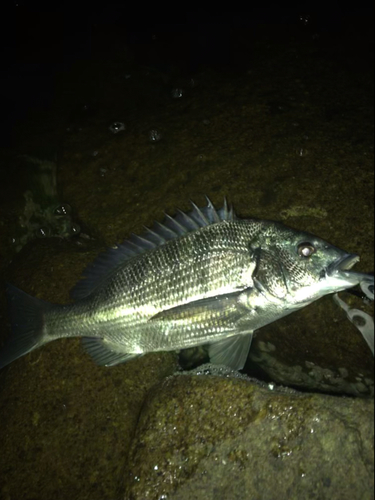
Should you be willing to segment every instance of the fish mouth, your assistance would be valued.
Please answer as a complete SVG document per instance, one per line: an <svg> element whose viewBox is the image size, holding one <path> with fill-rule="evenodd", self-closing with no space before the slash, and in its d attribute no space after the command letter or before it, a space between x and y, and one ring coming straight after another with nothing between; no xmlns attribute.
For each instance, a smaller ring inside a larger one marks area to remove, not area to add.
<svg viewBox="0 0 375 500"><path fill-rule="evenodd" d="M356 254L346 254L333 262L327 267L326 272L326 276L332 276L337 273L348 271L360 260L359 256Z"/></svg>
<svg viewBox="0 0 375 500"><path fill-rule="evenodd" d="M350 269L361 259L355 254L346 254L330 264L325 271L325 278L339 286L336 290L344 290L359 285L363 293L365 298L374 301L374 273L369 273L359 272Z"/></svg>

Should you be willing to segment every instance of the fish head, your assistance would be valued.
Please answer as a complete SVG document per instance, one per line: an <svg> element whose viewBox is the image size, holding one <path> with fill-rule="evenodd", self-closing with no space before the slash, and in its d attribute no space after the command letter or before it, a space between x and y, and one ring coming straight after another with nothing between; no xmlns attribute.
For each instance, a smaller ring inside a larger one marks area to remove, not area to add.
<svg viewBox="0 0 375 500"><path fill-rule="evenodd" d="M295 230L278 223L270 223L257 242L258 248L254 251L257 255L257 265L254 276L255 282L273 297L289 303L291 308L304 306L327 294L338 292L357 285L361 280L363 274L349 271L359 260L359 256L342 250L320 238L309 233Z"/></svg>

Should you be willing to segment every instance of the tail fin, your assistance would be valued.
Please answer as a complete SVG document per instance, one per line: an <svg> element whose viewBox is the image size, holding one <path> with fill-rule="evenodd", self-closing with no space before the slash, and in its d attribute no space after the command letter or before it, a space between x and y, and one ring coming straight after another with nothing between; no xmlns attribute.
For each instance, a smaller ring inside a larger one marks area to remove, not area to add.
<svg viewBox="0 0 375 500"><path fill-rule="evenodd" d="M49 304L39 299L32 297L14 286L8 284L6 290L8 299L12 323L12 332L7 342L0 351L0 369L7 365L16 359L30 352L43 344L44 328L44 312Z"/></svg>

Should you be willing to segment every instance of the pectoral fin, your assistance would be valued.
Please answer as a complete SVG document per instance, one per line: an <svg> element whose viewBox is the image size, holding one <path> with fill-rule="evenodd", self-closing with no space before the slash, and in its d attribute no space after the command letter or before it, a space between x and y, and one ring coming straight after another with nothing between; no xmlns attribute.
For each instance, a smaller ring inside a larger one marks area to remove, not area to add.
<svg viewBox="0 0 375 500"><path fill-rule="evenodd" d="M209 318L216 322L223 324L233 324L241 318L244 314L248 313L248 309L239 301L239 297L249 289L241 291L202 299L161 311L152 317L149 321L185 321L189 320L193 323L203 322Z"/></svg>
<svg viewBox="0 0 375 500"><path fill-rule="evenodd" d="M191 329L198 325L202 325L200 329L204 329L205 325L209 327L216 325L221 333L221 338L226 334L230 336L209 345L209 354L211 362L215 364L219 364L228 366L235 370L242 369L246 361L250 349L252 338L252 330L240 324L244 318L250 311L248 304L248 300L254 289L248 288L235 292L202 299L168 309L160 312L151 318L149 321L164 321L174 323L184 323L191 324Z"/></svg>
<svg viewBox="0 0 375 500"><path fill-rule="evenodd" d="M210 345L209 350L210 361L215 364L225 365L228 366L234 370L239 370L243 368L247 359L250 349L253 335L252 331L248 333L230 337Z"/></svg>

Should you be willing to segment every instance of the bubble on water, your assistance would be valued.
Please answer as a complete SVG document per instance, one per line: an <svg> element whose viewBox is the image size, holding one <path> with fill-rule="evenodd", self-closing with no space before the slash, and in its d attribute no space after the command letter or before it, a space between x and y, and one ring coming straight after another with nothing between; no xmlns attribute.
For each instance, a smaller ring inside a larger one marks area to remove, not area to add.
<svg viewBox="0 0 375 500"><path fill-rule="evenodd" d="M36 231L36 236L40 238L46 238L51 236L51 229L45 226L41 227L39 227Z"/></svg>
<svg viewBox="0 0 375 500"><path fill-rule="evenodd" d="M158 130L154 129L150 130L150 131L148 136L150 141L153 142L157 142L161 140L162 136L162 135Z"/></svg>
<svg viewBox="0 0 375 500"><path fill-rule="evenodd" d="M308 153L308 150L303 148L297 148L296 150L296 154L301 157L305 157Z"/></svg>
<svg viewBox="0 0 375 500"><path fill-rule="evenodd" d="M114 122L109 126L109 130L114 134L116 134L120 132L125 130L125 124L121 122Z"/></svg>
<svg viewBox="0 0 375 500"><path fill-rule="evenodd" d="M184 92L183 89L179 88L174 88L171 93L172 97L172 98L177 99L183 97Z"/></svg>
<svg viewBox="0 0 375 500"><path fill-rule="evenodd" d="M72 223L71 227L71 231L72 235L77 235L79 234L81 230L80 226L76 223Z"/></svg>
<svg viewBox="0 0 375 500"><path fill-rule="evenodd" d="M303 14L299 16L299 21L302 25L306 26L311 23L311 16L308 14Z"/></svg>
<svg viewBox="0 0 375 500"><path fill-rule="evenodd" d="M55 216L68 216L71 214L72 210L69 204L62 204L55 208L54 213Z"/></svg>

